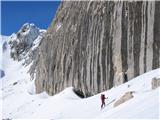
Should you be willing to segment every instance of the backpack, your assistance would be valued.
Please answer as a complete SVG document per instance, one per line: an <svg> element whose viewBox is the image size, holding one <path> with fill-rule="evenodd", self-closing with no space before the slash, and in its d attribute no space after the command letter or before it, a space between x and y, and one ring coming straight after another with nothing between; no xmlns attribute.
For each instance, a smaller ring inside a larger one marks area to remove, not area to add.
<svg viewBox="0 0 160 120"><path fill-rule="evenodd" d="M105 97L105 95L103 94L101 94L101 99L104 99Z"/></svg>

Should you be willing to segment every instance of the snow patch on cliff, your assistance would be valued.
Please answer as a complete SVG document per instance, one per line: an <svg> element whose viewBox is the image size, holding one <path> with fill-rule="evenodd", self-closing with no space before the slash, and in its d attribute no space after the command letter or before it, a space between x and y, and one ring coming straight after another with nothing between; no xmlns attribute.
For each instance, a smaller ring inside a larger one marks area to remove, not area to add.
<svg viewBox="0 0 160 120"><path fill-rule="evenodd" d="M56 32L62 27L62 23L58 23L56 27Z"/></svg>

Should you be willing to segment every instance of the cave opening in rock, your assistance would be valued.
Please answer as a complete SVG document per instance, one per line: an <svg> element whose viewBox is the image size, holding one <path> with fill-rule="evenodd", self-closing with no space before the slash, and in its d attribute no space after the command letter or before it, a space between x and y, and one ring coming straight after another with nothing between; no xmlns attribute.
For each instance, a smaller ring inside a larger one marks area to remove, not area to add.
<svg viewBox="0 0 160 120"><path fill-rule="evenodd" d="M82 90L76 89L74 88L73 90L75 94L81 98L85 98L85 96Z"/></svg>

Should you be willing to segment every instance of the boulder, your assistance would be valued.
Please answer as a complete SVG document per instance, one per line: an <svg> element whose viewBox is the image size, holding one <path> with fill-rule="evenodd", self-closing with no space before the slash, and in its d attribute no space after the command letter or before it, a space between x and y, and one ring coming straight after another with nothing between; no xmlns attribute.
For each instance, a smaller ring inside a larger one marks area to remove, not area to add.
<svg viewBox="0 0 160 120"><path fill-rule="evenodd" d="M159 87L160 85L160 78L153 78L151 83L152 85L152 89L155 89Z"/></svg>
<svg viewBox="0 0 160 120"><path fill-rule="evenodd" d="M128 91L130 92L127 92L114 103L114 107L115 107L125 102L134 97L132 94L133 94L133 91Z"/></svg>

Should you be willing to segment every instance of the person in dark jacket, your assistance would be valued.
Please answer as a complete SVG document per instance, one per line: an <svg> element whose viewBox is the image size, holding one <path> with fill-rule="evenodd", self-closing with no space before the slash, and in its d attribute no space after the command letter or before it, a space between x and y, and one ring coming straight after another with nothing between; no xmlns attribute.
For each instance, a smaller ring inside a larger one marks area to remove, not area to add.
<svg viewBox="0 0 160 120"><path fill-rule="evenodd" d="M106 98L104 94L101 94L101 104L102 102L101 106L101 110L104 106L105 108L105 99L108 99L108 97Z"/></svg>

